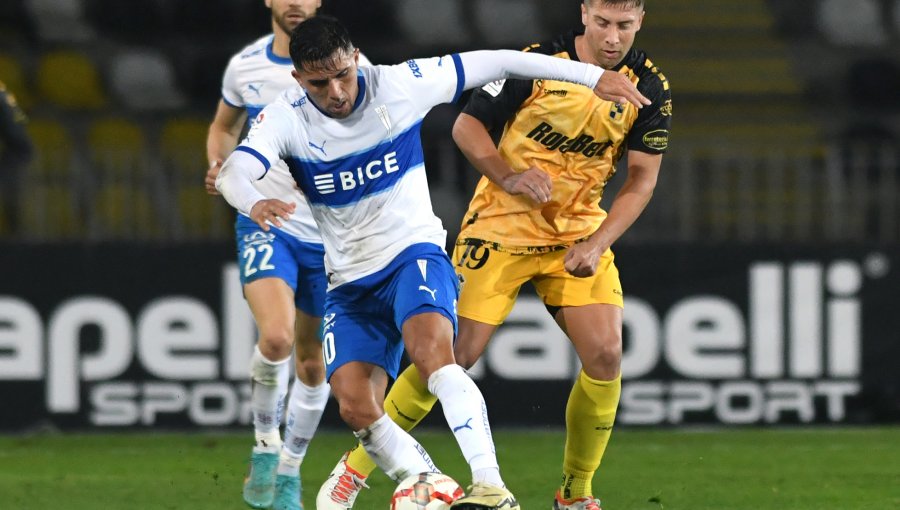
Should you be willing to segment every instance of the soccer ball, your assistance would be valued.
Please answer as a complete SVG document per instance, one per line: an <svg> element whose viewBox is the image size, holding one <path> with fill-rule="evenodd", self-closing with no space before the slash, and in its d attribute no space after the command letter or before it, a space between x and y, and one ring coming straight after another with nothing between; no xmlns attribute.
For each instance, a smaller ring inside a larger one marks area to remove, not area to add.
<svg viewBox="0 0 900 510"><path fill-rule="evenodd" d="M420 473L406 478L399 484L392 497L390 510L447 510L452 502L464 496L464 491L457 482L447 475L439 473Z"/></svg>

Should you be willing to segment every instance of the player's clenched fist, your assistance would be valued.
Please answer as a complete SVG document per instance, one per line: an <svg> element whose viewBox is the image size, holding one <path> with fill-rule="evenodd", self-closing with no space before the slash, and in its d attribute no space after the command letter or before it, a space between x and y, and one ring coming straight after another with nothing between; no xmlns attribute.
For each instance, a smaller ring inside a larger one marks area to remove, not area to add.
<svg viewBox="0 0 900 510"><path fill-rule="evenodd" d="M645 105L650 105L651 101L639 92L634 84L624 75L620 73L612 71L605 71L601 76L594 88L595 94L600 98L621 104L628 102L639 108Z"/></svg>
<svg viewBox="0 0 900 510"><path fill-rule="evenodd" d="M583 278L593 276L596 272L600 257L604 251L589 242L580 242L572 246L568 251L564 259L564 266L567 272L576 277Z"/></svg>
<svg viewBox="0 0 900 510"><path fill-rule="evenodd" d="M255 203L251 209L250 214L251 219L261 227L265 232L270 229L268 222L277 227L282 227L281 220L288 220L293 213L296 207L296 203L286 203L277 199L265 199Z"/></svg>

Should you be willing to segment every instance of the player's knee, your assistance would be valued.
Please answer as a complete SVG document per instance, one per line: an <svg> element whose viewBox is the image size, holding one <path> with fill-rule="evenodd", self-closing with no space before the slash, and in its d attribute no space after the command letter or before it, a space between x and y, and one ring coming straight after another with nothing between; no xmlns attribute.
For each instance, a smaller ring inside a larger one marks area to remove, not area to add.
<svg viewBox="0 0 900 510"><path fill-rule="evenodd" d="M598 338L593 347L581 361L583 365L585 372L592 378L600 380L611 380L619 375L622 353L622 339L620 331L611 330L606 332Z"/></svg>
<svg viewBox="0 0 900 510"><path fill-rule="evenodd" d="M251 358L250 368L251 378L258 383L267 386L276 386L281 377L281 372L286 369L288 359L273 359L264 355L257 346ZM284 374L285 381L288 374Z"/></svg>
<svg viewBox="0 0 900 510"><path fill-rule="evenodd" d="M293 335L290 329L282 328L275 329L261 330L258 342L259 349L266 358L271 359L283 359L290 356L293 345Z"/></svg>
<svg viewBox="0 0 900 510"><path fill-rule="evenodd" d="M315 384L319 384L324 381L325 371L325 366L321 355L315 356L301 357L298 352L295 365L297 375L305 382L311 382Z"/></svg>
<svg viewBox="0 0 900 510"><path fill-rule="evenodd" d="M417 338L414 341L407 344L409 356L424 379L431 375L430 374L444 366L455 363L452 348L452 340L438 335L433 336L425 336Z"/></svg>
<svg viewBox="0 0 900 510"><path fill-rule="evenodd" d="M339 401L339 411L342 419L352 430L357 431L362 429L370 425L380 418L383 412L371 406L362 404L361 402L348 399L343 399Z"/></svg>
<svg viewBox="0 0 900 510"><path fill-rule="evenodd" d="M478 360L478 355L475 354L466 350L462 349L463 350L457 350L454 352L456 363L462 367L467 370L471 368Z"/></svg>

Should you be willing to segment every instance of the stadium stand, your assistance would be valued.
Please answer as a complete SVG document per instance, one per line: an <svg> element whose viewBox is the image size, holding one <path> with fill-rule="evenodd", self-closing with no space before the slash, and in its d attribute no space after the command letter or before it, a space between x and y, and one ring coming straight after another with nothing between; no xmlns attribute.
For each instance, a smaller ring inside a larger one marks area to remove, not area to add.
<svg viewBox="0 0 900 510"><path fill-rule="evenodd" d="M32 89L27 85L24 71L21 66L18 59L11 55L0 53L0 80L5 84L8 89L14 93L20 106L27 110L33 105Z"/></svg>
<svg viewBox="0 0 900 510"><path fill-rule="evenodd" d="M830 43L842 46L879 46L885 44L888 40L888 35L884 23L882 2L878 0L824 0L819 4L817 21L821 31Z"/></svg>
<svg viewBox="0 0 900 510"><path fill-rule="evenodd" d="M671 148L664 165L661 185L678 191L658 194L638 225L629 232L629 241L677 239L752 240L814 235L839 229L809 221L843 200L834 196L843 184L857 182L854 167L867 169L859 193L870 218L883 218L884 167L891 158L870 155L864 164L851 165L853 148L870 143L896 150L900 131L900 57L894 49L900 42L900 0L817 0L813 2L784 2L776 0L658 0L650 2L638 45L647 51L673 85L675 121ZM35 236L72 235L83 225L94 239L136 238L229 238L199 190L205 163L202 151L205 126L220 95L221 74L231 54L269 28L269 16L258 0L224 0L211 10L202 3L173 0L7 0L0 3L0 76L38 124L44 147L52 147L48 118L75 138L66 144L71 177L84 184L58 203L91 204L96 195L131 197L135 190L109 188L113 181L140 183L142 198L120 201L120 206L145 204L122 213L133 224L87 229L102 224L99 204L69 216L77 225L32 225ZM347 22L357 42L374 62L385 63L446 51L493 47L517 48L578 25L576 0L568 6L541 0L414 0L376 1L328 0L323 9ZM475 177L446 134L459 105L454 105L424 132L437 207L445 209L445 225L458 224L454 195L463 206ZM108 143L99 150L94 127L116 118L123 130L107 129ZM67 23L78 28L71 33L56 33L46 27ZM58 162L60 155L40 156L34 170L39 177L49 157ZM900 232L884 233L890 227L875 226L879 235L900 238ZM63 221L33 213L32 222ZM623 179L610 182L610 196ZM762 213L788 207L787 214ZM124 163L124 152L135 151Z"/></svg>
<svg viewBox="0 0 900 510"><path fill-rule="evenodd" d="M177 86L174 68L165 55L153 50L144 49L142 50L126 50L115 56L110 67L109 78L111 90L121 104L131 110L141 111L146 110L169 110L186 107L186 98Z"/></svg>
<svg viewBox="0 0 900 510"><path fill-rule="evenodd" d="M225 237L231 229L232 216L223 200L207 195L203 187L202 182L207 164L205 150L206 137L209 125L208 120L195 118L174 118L168 120L162 128L160 144L160 156L165 174L172 185L168 192L176 197L177 220L174 225L174 237L181 239L213 239Z"/></svg>
<svg viewBox="0 0 900 510"><path fill-rule="evenodd" d="M429 2L425 0L400 0L398 11L398 20L405 36L411 43L421 46L439 45L458 46L468 44L472 37L465 20L461 2L456 1L438 2ZM442 23L422 23L421 20L430 16L435 16L435 19L441 19Z"/></svg>
<svg viewBox="0 0 900 510"><path fill-rule="evenodd" d="M42 40L56 42L83 42L95 37L93 29L85 22L84 7L82 0L26 0L26 6L31 17L36 22L38 35Z"/></svg>
<svg viewBox="0 0 900 510"><path fill-rule="evenodd" d="M85 181L79 174L79 166L76 160L75 145L66 127L53 119L31 119L28 130L36 149L36 157L25 176L22 193L29 199L22 201L23 235L26 240L76 239L84 233L84 223L80 199L83 194L81 187Z"/></svg>
<svg viewBox="0 0 900 510"><path fill-rule="evenodd" d="M63 109L74 110L97 110L107 105L107 99L102 86L99 72L90 58L81 52L69 50L54 50L40 56L37 72L36 82L38 90L44 100Z"/></svg>
<svg viewBox="0 0 900 510"><path fill-rule="evenodd" d="M102 238L109 237L129 239L139 238L154 239L162 235L163 220L161 214L162 209L156 202L155 197L160 197L164 186L157 171L152 168L152 161L148 156L147 141L140 126L128 119L111 117L94 120L88 131L87 138L91 168L96 176L96 185L92 195L90 218L91 222L90 234Z"/></svg>
<svg viewBox="0 0 900 510"><path fill-rule="evenodd" d="M553 35L546 31L540 16L539 0L522 1L518 0L485 0L475 3L474 19L476 26L490 46L503 46L511 43L521 45L522 34L532 34L533 40L542 40Z"/></svg>

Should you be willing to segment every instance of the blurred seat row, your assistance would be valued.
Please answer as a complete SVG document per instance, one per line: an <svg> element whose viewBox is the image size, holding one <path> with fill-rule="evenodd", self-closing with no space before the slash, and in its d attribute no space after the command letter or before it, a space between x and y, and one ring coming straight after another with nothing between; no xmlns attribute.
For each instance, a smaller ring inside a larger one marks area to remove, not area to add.
<svg viewBox="0 0 900 510"><path fill-rule="evenodd" d="M152 49L122 49L102 67L97 65L96 59L89 52L72 49L47 50L39 54L22 56L0 51L0 78L19 98L21 104L27 109L40 104L72 111L94 111L109 108L122 107L132 112L181 109L188 105L189 99L178 82L175 68L164 54ZM220 90L219 84L225 64L221 64L212 78L203 80L207 89L198 100L213 105ZM197 69L195 62L184 62L184 67Z"/></svg>
<svg viewBox="0 0 900 510"><path fill-rule="evenodd" d="M230 229L231 213L222 199L206 195L202 184L206 166L204 146L208 124L206 120L175 118L165 121L152 140L144 126L123 117L103 117L90 121L82 133L73 132L68 126L51 118L33 118L28 128L36 148L36 157L22 181L19 237L24 240L69 239L134 239L165 240L225 238Z"/></svg>

